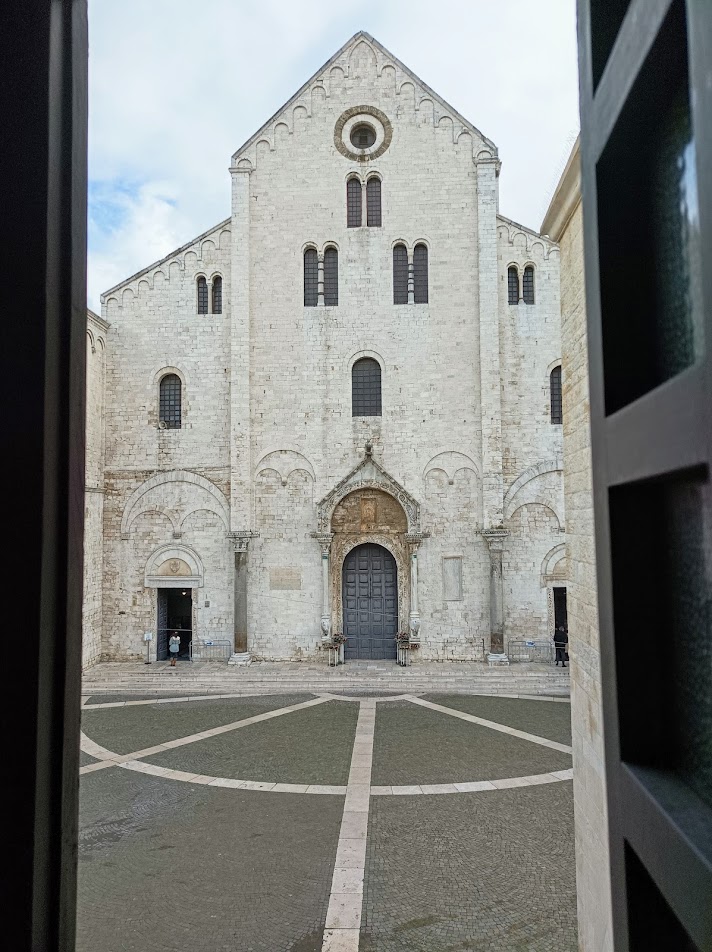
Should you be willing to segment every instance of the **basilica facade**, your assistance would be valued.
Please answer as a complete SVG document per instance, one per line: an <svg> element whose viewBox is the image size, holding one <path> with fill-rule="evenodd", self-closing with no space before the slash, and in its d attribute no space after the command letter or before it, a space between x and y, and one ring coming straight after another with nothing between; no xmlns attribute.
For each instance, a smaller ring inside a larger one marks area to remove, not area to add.
<svg viewBox="0 0 712 952"><path fill-rule="evenodd" d="M100 416L89 448L92 516L87 535L86 598L91 608L92 637L85 643L85 661L134 659L165 656L168 630L180 630L182 657L197 643L229 644L230 651L263 659L316 659L324 634L345 633L348 658L394 658L396 633L409 631L423 659L464 660L506 650L511 640L547 638L566 612L565 512L563 496L559 252L556 243L498 213L498 148L369 35L359 32L231 157L232 205L226 220L102 295L100 368L89 367L89 412Z"/></svg>

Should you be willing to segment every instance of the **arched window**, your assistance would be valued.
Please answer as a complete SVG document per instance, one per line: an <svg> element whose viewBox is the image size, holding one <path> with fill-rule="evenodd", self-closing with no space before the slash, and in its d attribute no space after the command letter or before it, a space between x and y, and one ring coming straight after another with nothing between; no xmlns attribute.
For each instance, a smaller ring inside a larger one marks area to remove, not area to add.
<svg viewBox="0 0 712 952"><path fill-rule="evenodd" d="M381 202L381 181L377 176L373 176L367 180L367 226L373 226L380 227L382 223Z"/></svg>
<svg viewBox="0 0 712 952"><path fill-rule="evenodd" d="M382 416L381 388L381 371L380 364L373 358L362 358L354 363L352 370L352 416L358 417L365 416Z"/></svg>
<svg viewBox="0 0 712 952"><path fill-rule="evenodd" d="M216 276L213 280L212 287L212 314L222 314L222 279L220 276Z"/></svg>
<svg viewBox="0 0 712 952"><path fill-rule="evenodd" d="M331 247L326 249L324 256L324 302L325 306L338 306L338 253L335 248Z"/></svg>
<svg viewBox="0 0 712 952"><path fill-rule="evenodd" d="M408 304L408 255L406 246L402 244L396 244L393 249L393 298L394 304Z"/></svg>
<svg viewBox="0 0 712 952"><path fill-rule="evenodd" d="M516 267L512 265L508 269L508 301L509 305L517 305L519 301L519 280L518 271Z"/></svg>
<svg viewBox="0 0 712 952"><path fill-rule="evenodd" d="M317 306L318 300L318 259L316 249L307 249L304 253L304 306Z"/></svg>
<svg viewBox="0 0 712 952"><path fill-rule="evenodd" d="M428 250L426 244L417 244L414 249L413 259L414 279L414 303L428 303Z"/></svg>
<svg viewBox="0 0 712 952"><path fill-rule="evenodd" d="M535 304L534 283L534 270L533 266L529 265L525 267L523 275L523 299L525 304Z"/></svg>
<svg viewBox="0 0 712 952"><path fill-rule="evenodd" d="M182 399L182 386L180 378L175 374L167 374L160 380L159 395L159 421L163 428L181 428L182 422L182 411L181 407Z"/></svg>
<svg viewBox="0 0 712 952"><path fill-rule="evenodd" d="M562 385L561 366L557 366L551 371L550 378L550 402L551 424L563 424Z"/></svg>
<svg viewBox="0 0 712 952"><path fill-rule="evenodd" d="M360 227L362 222L362 185L360 179L353 177L347 180L347 227Z"/></svg>
<svg viewBox="0 0 712 952"><path fill-rule="evenodd" d="M197 280L197 294L198 314L208 314L208 289L206 277L200 276Z"/></svg>

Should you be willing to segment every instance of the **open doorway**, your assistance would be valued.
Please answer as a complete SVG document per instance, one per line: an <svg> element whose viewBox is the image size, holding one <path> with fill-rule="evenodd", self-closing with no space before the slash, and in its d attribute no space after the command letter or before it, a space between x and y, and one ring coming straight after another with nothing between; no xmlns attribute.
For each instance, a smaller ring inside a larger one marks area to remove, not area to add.
<svg viewBox="0 0 712 952"><path fill-rule="evenodd" d="M553 591L554 603L554 626L557 631L562 624L567 632L568 631L567 608L567 591L565 587L554 587Z"/></svg>
<svg viewBox="0 0 712 952"><path fill-rule="evenodd" d="M171 634L176 631L180 638L180 649L177 656L178 660L190 660L190 644L192 637L192 590L176 588L157 588L157 661L168 660L168 641Z"/></svg>

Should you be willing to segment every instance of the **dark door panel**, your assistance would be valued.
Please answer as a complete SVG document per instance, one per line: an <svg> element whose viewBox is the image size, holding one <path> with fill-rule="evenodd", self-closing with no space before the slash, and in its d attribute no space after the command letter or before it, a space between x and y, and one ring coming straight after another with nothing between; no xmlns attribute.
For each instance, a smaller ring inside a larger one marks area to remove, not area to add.
<svg viewBox="0 0 712 952"><path fill-rule="evenodd" d="M345 653L346 659L396 659L395 639L398 621L397 601L397 570L394 558L387 550L373 543L368 543L355 548L346 557L343 569L343 588L344 632L347 638Z"/></svg>

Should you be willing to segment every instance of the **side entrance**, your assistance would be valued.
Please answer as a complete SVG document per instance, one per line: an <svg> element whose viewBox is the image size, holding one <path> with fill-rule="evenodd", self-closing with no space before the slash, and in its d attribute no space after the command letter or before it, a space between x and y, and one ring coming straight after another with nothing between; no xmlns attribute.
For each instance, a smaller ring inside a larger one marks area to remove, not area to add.
<svg viewBox="0 0 712 952"><path fill-rule="evenodd" d="M188 589L183 590L175 588L157 588L157 628L156 637L157 661L167 660L169 656L168 645L169 637L173 632L177 633L180 639L180 649L177 656L179 660L190 660L190 642L192 638L192 591Z"/></svg>
<svg viewBox="0 0 712 952"><path fill-rule="evenodd" d="M396 638L398 622L397 569L395 559L387 549L374 543L367 543L356 547L349 552L344 561L343 569L342 594L344 633L348 640L345 649L345 659L368 659L383 660L396 658Z"/></svg>

